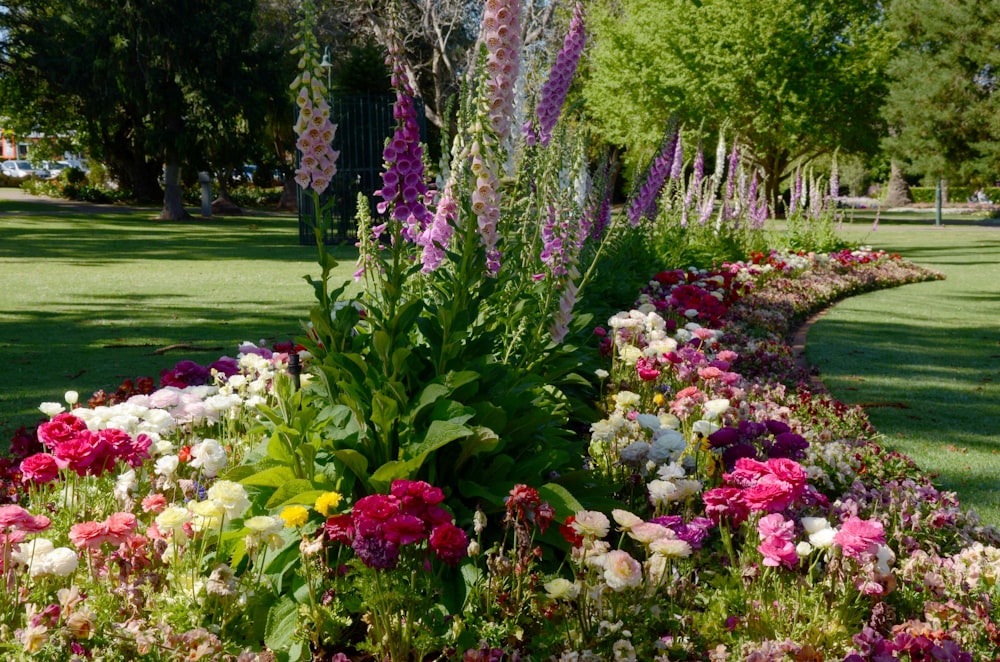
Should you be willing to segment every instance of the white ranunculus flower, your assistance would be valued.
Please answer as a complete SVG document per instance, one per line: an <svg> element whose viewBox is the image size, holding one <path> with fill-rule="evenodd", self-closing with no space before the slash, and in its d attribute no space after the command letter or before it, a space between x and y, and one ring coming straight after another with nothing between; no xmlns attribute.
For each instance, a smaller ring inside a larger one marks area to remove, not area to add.
<svg viewBox="0 0 1000 662"><path fill-rule="evenodd" d="M67 390L64 395L64 401L71 406L75 405L79 400L79 393L74 390Z"/></svg>
<svg viewBox="0 0 1000 662"><path fill-rule="evenodd" d="M205 439L191 447L192 462L190 463L193 468L200 468L206 477L215 477L227 465L228 459L225 450L217 440L211 439Z"/></svg>
<svg viewBox="0 0 1000 662"><path fill-rule="evenodd" d="M616 409L620 411L627 411L639 405L641 401L641 397L637 394L633 392L624 390L619 392L614 396Z"/></svg>
<svg viewBox="0 0 1000 662"><path fill-rule="evenodd" d="M53 543L49 540L45 538L37 538L26 542L22 542L14 547L11 551L11 558L17 563L26 566L30 569L33 563L37 562L43 557L54 549Z"/></svg>
<svg viewBox="0 0 1000 662"><path fill-rule="evenodd" d="M604 559L604 580L613 591L618 592L641 585L643 578L642 567L633 557L623 550L613 550L608 552Z"/></svg>
<svg viewBox="0 0 1000 662"><path fill-rule="evenodd" d="M548 596L552 599L558 600L575 599L579 594L581 586L577 583L564 578L557 578L543 584L543 586Z"/></svg>
<svg viewBox="0 0 1000 662"><path fill-rule="evenodd" d="M278 533L284 528L284 522L281 518L272 516L260 515L245 520L244 525L253 532L259 534Z"/></svg>
<svg viewBox="0 0 1000 662"><path fill-rule="evenodd" d="M677 538L664 537L656 540L650 543L650 551L657 554L670 558L678 557L685 558L689 557L693 550L687 541Z"/></svg>
<svg viewBox="0 0 1000 662"><path fill-rule="evenodd" d="M730 403L729 399L720 398L710 400L704 403L703 407L706 419L714 421L730 409Z"/></svg>
<svg viewBox="0 0 1000 662"><path fill-rule="evenodd" d="M196 531L214 531L220 529L222 526L226 511L222 504L213 499L207 499L203 501L192 501L187 505L193 515L192 520L192 528Z"/></svg>
<svg viewBox="0 0 1000 662"><path fill-rule="evenodd" d="M612 517L622 530L626 531L639 524L643 523L644 520L629 511L621 509L612 509Z"/></svg>
<svg viewBox="0 0 1000 662"><path fill-rule="evenodd" d="M675 462L671 462L671 463L660 466L657 472L660 479L672 481L684 478L686 473L683 467Z"/></svg>
<svg viewBox="0 0 1000 662"><path fill-rule="evenodd" d="M129 469L118 476L113 491L114 497L123 503L138 486L135 470Z"/></svg>
<svg viewBox="0 0 1000 662"><path fill-rule="evenodd" d="M801 558L807 557L813 550L813 546L808 542L806 541L802 541L797 544L795 549L798 556Z"/></svg>
<svg viewBox="0 0 1000 662"><path fill-rule="evenodd" d="M699 433L706 437L720 429L719 425L711 421L702 419L703 420L696 421L692 426L692 432Z"/></svg>
<svg viewBox="0 0 1000 662"><path fill-rule="evenodd" d="M619 349L619 355L624 365L628 366L632 366L636 364L639 358L642 358L643 354L641 350L633 345L625 345Z"/></svg>
<svg viewBox="0 0 1000 662"><path fill-rule="evenodd" d="M676 415L669 413L661 413L658 417L663 428L677 430L680 426L680 419Z"/></svg>
<svg viewBox="0 0 1000 662"><path fill-rule="evenodd" d="M879 545L876 554L877 561L876 564L876 572L881 576L887 576L891 573L890 565L895 562L896 558L894 552L887 545Z"/></svg>
<svg viewBox="0 0 1000 662"><path fill-rule="evenodd" d="M611 374L606 370L599 368L595 370L595 375L601 380L607 379Z"/></svg>
<svg viewBox="0 0 1000 662"><path fill-rule="evenodd" d="M809 541L813 546L820 549L826 549L832 547L837 530L828 527L827 528L821 529L809 535Z"/></svg>
<svg viewBox="0 0 1000 662"><path fill-rule="evenodd" d="M174 475L179 465L179 457L176 455L164 455L156 460L154 467L154 472L158 475L163 476L168 478Z"/></svg>
<svg viewBox="0 0 1000 662"><path fill-rule="evenodd" d="M38 409L45 415L50 418L52 418L65 411L65 407L61 404L56 402L44 402L39 405Z"/></svg>
<svg viewBox="0 0 1000 662"><path fill-rule="evenodd" d="M225 511L228 518L237 519L241 517L251 505L245 488L239 483L226 480L218 480L207 491L208 498L221 504Z"/></svg>
<svg viewBox="0 0 1000 662"><path fill-rule="evenodd" d="M826 518L818 517L802 517L800 521L807 534L812 534L830 527L828 520Z"/></svg>
<svg viewBox="0 0 1000 662"><path fill-rule="evenodd" d="M606 536L610 528L610 520L603 513L596 511L581 510L576 513L574 520L571 526L577 533L585 537L596 538L598 539Z"/></svg>
<svg viewBox="0 0 1000 662"><path fill-rule="evenodd" d="M73 574L76 570L79 564L79 557L75 551L66 547L59 547L51 551L46 557L46 565L49 573L58 577L67 577Z"/></svg>

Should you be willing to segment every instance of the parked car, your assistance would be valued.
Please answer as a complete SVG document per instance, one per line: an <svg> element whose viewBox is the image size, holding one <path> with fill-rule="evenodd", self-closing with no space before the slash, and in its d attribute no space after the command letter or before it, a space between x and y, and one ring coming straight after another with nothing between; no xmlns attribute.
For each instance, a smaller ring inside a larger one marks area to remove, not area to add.
<svg viewBox="0 0 1000 662"><path fill-rule="evenodd" d="M21 179L30 177L47 178L50 176L49 171L38 168L34 168L27 160L7 160L0 163L0 172L6 176Z"/></svg>

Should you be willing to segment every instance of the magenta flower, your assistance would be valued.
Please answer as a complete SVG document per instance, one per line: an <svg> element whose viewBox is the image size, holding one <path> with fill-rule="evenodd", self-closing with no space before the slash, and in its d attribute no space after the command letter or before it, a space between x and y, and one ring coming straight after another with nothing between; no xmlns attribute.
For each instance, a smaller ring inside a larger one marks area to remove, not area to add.
<svg viewBox="0 0 1000 662"><path fill-rule="evenodd" d="M397 545L405 545L418 542L428 537L428 531L425 522L418 517L412 515L398 514L385 521L381 527L381 532L385 539Z"/></svg>
<svg viewBox="0 0 1000 662"><path fill-rule="evenodd" d="M769 538L776 537L791 542L794 538L794 521L785 519L780 513L773 513L763 517L758 521L757 528L761 541Z"/></svg>
<svg viewBox="0 0 1000 662"><path fill-rule="evenodd" d="M571 82L575 74L586 40L586 36L582 3L577 3L574 8L573 17L567 34L550 72L549 77L541 91L541 99L536 109L537 121L537 137L535 128L529 123L525 131L528 144L534 144L536 137L543 147L549 145L552 131L557 121Z"/></svg>
<svg viewBox="0 0 1000 662"><path fill-rule="evenodd" d="M415 243L423 248L422 259L422 273L429 273L437 269L446 256L446 250L453 234L454 228L453 223L457 220L458 210L453 191L453 180L449 179L439 200L432 221L427 226L416 238Z"/></svg>
<svg viewBox="0 0 1000 662"><path fill-rule="evenodd" d="M81 419L68 412L64 412L38 426L37 435L40 441L52 451L62 443L75 438L77 434L88 429L86 423Z"/></svg>
<svg viewBox="0 0 1000 662"><path fill-rule="evenodd" d="M40 532L48 528L51 522L48 517L41 515L35 516L22 507L14 504L0 506L0 530L18 530L28 533Z"/></svg>
<svg viewBox="0 0 1000 662"><path fill-rule="evenodd" d="M30 481L39 484L43 484L51 482L57 479L61 468L65 468L66 463L47 453L38 453L25 458L20 464L20 468L24 482Z"/></svg>
<svg viewBox="0 0 1000 662"><path fill-rule="evenodd" d="M705 505L706 516L716 523L725 518L730 520L734 525L745 521L749 514L749 507L743 499L743 490L732 487L720 487L705 491L702 495L702 499Z"/></svg>
<svg viewBox="0 0 1000 662"><path fill-rule="evenodd" d="M794 544L790 541L775 536L764 539L757 549L764 556L763 565L773 567L784 565L791 568L798 564L799 560Z"/></svg>

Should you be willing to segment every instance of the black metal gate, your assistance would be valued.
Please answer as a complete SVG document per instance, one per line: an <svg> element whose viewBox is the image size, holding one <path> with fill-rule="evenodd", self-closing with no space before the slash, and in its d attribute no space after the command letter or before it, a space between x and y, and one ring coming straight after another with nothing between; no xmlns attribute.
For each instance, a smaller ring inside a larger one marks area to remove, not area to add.
<svg viewBox="0 0 1000 662"><path fill-rule="evenodd" d="M333 97L330 101L332 122L337 125L332 147L340 152L337 162L337 172L327 190L320 196L321 208L326 208L332 197L333 202L327 213L324 243L331 244L348 242L353 243L357 240L356 216L358 192L364 193L374 214L373 193L381 187L382 155L386 140L392 136L396 123L392 113L395 95L350 95ZM298 194L299 228L300 245L314 245L316 240L312 218L314 213L312 197L304 195L300 187ZM422 141L426 139L426 123L420 98L415 100Z"/></svg>

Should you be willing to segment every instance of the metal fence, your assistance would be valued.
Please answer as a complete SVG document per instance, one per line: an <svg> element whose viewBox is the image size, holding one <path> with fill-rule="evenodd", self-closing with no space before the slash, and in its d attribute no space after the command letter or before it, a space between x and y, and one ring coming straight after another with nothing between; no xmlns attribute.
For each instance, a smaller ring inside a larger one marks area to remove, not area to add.
<svg viewBox="0 0 1000 662"><path fill-rule="evenodd" d="M321 208L326 209L324 244L355 242L357 237L356 216L358 192L364 193L374 214L373 192L381 188L382 155L386 139L392 136L396 123L392 113L395 95L340 95L330 100L331 120L337 127L332 146L341 153L337 161L337 171L330 185L320 198ZM300 245L314 245L316 240L313 223L314 213L312 197L305 195L299 188L298 197ZM421 100L415 99L422 140L426 140L426 125ZM326 205L332 199L334 204Z"/></svg>

